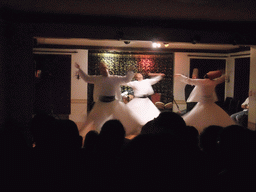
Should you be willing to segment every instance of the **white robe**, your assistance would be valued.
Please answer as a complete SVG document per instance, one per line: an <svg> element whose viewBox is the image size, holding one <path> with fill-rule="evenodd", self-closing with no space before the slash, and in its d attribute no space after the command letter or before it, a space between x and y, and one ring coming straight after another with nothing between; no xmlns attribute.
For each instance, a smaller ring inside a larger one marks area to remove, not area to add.
<svg viewBox="0 0 256 192"><path fill-rule="evenodd" d="M224 75L218 78L212 80L208 79L192 79L185 76L181 75L180 80L186 84L195 85L195 87L188 98L187 102L198 102L192 110L186 114L182 116L187 125L195 127L199 132L199 133L203 131L203 129L211 125L216 125L224 127L236 124L224 110L216 104L217 98L215 88L218 84L222 83L226 80Z"/></svg>
<svg viewBox="0 0 256 192"><path fill-rule="evenodd" d="M154 94L154 89L153 91L152 85L155 84L162 79L162 76L157 76L149 79L145 79L141 81L133 81L126 84L128 86L132 87L133 89L135 98L126 104L133 113L135 113L138 118L141 125L145 125L148 121L152 120L157 117L161 113L158 109L148 97L146 98L139 98L145 95L150 95Z"/></svg>
<svg viewBox="0 0 256 192"><path fill-rule="evenodd" d="M83 126L79 131L80 135L84 137L90 130L95 130L100 133L102 127L105 122L111 119L118 119L123 125L125 129L127 137L129 135L137 134L141 131L141 126L136 117L129 109L125 104L121 102L121 94L120 85L125 83L130 82L135 73L129 71L126 76L109 75L107 77L99 75L86 75L80 68L79 74L84 81L94 84L94 89L93 98L95 103L86 120ZM100 96L115 96L115 100L111 102L103 102L99 100Z"/></svg>

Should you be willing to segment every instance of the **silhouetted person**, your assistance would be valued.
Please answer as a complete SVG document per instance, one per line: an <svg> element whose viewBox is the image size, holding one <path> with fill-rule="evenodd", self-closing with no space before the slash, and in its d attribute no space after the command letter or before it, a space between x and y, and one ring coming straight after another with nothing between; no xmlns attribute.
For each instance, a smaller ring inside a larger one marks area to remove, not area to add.
<svg viewBox="0 0 256 192"><path fill-rule="evenodd" d="M198 190L200 182L202 182L203 171L206 166L202 163L201 156L197 154L199 151L192 148L188 148L179 137L173 134L159 133L154 134L143 134L139 135L132 140L124 151L123 155L121 156L119 178L118 183L120 183L119 190L136 191L191 191Z"/></svg>
<svg viewBox="0 0 256 192"><path fill-rule="evenodd" d="M187 126L182 130L180 130L180 134L182 139L183 139L184 142L191 146L193 146L199 149L199 133L197 129L195 127L191 126Z"/></svg>
<svg viewBox="0 0 256 192"><path fill-rule="evenodd" d="M96 143L98 142L98 138L99 134L97 131L93 130L92 130L90 131L86 134L86 135L83 146L84 150L89 152L90 151L94 151L95 149Z"/></svg>
<svg viewBox="0 0 256 192"><path fill-rule="evenodd" d="M141 134L148 134L165 133L169 133L176 134L181 130L179 129L183 129L186 127L186 123L185 122L181 116L173 112L169 111L164 111L160 113L158 117L153 120L148 122L147 124L142 127Z"/></svg>
<svg viewBox="0 0 256 192"><path fill-rule="evenodd" d="M71 120L67 119L65 120L58 120L57 124L58 124L57 128L59 129L58 137L56 139L60 140L58 142L58 143L60 146L62 148L66 150L76 150L81 149L82 145L82 138L79 134L78 128L75 122Z"/></svg>
<svg viewBox="0 0 256 192"><path fill-rule="evenodd" d="M34 117L31 121L30 126L30 130L32 134L34 142L35 142L36 146L36 148L51 148L52 146L52 142L54 142L57 133L55 128L56 124L56 119L53 117L47 114L42 113L34 116Z"/></svg>
<svg viewBox="0 0 256 192"><path fill-rule="evenodd" d="M92 175L95 178L92 182L96 188L95 190L111 190L115 188L116 183L116 179L112 179L117 177L116 174L116 168L121 152L124 142L125 134L125 130L122 124L119 120L113 119L105 122L101 129L101 131L98 137L98 142L96 143L95 150L94 162L89 166L94 166ZM97 183L100 182L100 185Z"/></svg>
<svg viewBox="0 0 256 192"><path fill-rule="evenodd" d="M82 144L82 140L78 133L78 130L75 124L70 120L57 120L53 117L46 114L40 114L35 116L32 120L31 125L31 131L34 138L35 144L33 151L33 162L35 174L34 176L35 180L35 185L37 186L37 190L67 190L76 189L78 182L78 177L80 169L80 152Z"/></svg>
<svg viewBox="0 0 256 192"><path fill-rule="evenodd" d="M248 121L248 117L249 103L249 96L241 105L241 107L243 110L233 114L230 116L231 118L232 119L238 124L242 126L246 126L247 124L248 123L244 121Z"/></svg>
<svg viewBox="0 0 256 192"><path fill-rule="evenodd" d="M205 128L204 129L200 135L200 147L205 153L209 154L213 153L214 154L219 151L218 140L222 131L223 131L223 127L214 125L212 125Z"/></svg>
<svg viewBox="0 0 256 192"><path fill-rule="evenodd" d="M219 187L218 191L224 191L228 190L233 191L256 191L256 185L255 181L256 177L256 165L255 167L256 156L255 152L256 148L255 132L238 125L233 125L225 128L224 129L220 136L220 144L219 142L220 147L221 157L223 160L225 169L220 173L218 178L217 183Z"/></svg>
<svg viewBox="0 0 256 192"><path fill-rule="evenodd" d="M25 128L17 122L12 119L11 121L5 122L4 126L0 130L0 187L0 191L25 191L34 190L33 186L34 184L33 175L33 171L32 162L33 164L32 155L32 147L28 146L23 132Z"/></svg>
<svg viewBox="0 0 256 192"><path fill-rule="evenodd" d="M113 160L119 156L124 143L125 133L124 127L123 127L122 123L118 120L108 120L103 126L99 135L98 142L96 146L96 151L100 156L104 156L105 157L104 161L103 159L98 159L98 160L106 162L108 158Z"/></svg>
<svg viewBox="0 0 256 192"><path fill-rule="evenodd" d="M216 175L223 170L223 160L221 157L219 143L220 136L224 128L220 126L213 125L205 128L199 137L199 145L202 151L205 153L208 160L209 168L209 172L210 170L212 175Z"/></svg>

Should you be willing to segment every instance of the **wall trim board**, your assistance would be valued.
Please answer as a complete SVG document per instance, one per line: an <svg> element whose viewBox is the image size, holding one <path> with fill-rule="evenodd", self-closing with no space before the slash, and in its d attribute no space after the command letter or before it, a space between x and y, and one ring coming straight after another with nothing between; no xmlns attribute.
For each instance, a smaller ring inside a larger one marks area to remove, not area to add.
<svg viewBox="0 0 256 192"><path fill-rule="evenodd" d="M86 103L87 105L87 99L71 99L71 104L78 103Z"/></svg>
<svg viewBox="0 0 256 192"><path fill-rule="evenodd" d="M255 123L248 121L248 128L255 131L256 129L256 123Z"/></svg>

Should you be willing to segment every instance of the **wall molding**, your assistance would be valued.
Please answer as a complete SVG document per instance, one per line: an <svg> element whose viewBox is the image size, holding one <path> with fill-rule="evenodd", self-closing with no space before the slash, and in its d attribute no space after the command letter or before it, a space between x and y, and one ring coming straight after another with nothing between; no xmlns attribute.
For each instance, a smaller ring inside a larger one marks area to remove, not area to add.
<svg viewBox="0 0 256 192"><path fill-rule="evenodd" d="M250 53L246 53L244 54L240 54L230 55L230 57L238 57L245 56L249 57L250 55Z"/></svg>
<svg viewBox="0 0 256 192"><path fill-rule="evenodd" d="M184 100L175 100L177 104L186 104L186 101ZM174 103L174 102L173 101L173 103Z"/></svg>
<svg viewBox="0 0 256 192"><path fill-rule="evenodd" d="M214 55L216 56L210 55L201 55L189 54L188 57L192 57L203 58L228 58L228 56L224 55L226 56Z"/></svg>
<svg viewBox="0 0 256 192"><path fill-rule="evenodd" d="M33 49L33 54L41 53L52 54L59 54L57 53L66 54L70 54L79 53L76 51L64 51L60 50L62 51L56 50L47 50Z"/></svg>
<svg viewBox="0 0 256 192"><path fill-rule="evenodd" d="M248 128L255 131L256 129L256 123L255 123L248 121Z"/></svg>
<svg viewBox="0 0 256 192"><path fill-rule="evenodd" d="M78 103L83 104L87 104L87 99L71 99L71 104L77 104Z"/></svg>

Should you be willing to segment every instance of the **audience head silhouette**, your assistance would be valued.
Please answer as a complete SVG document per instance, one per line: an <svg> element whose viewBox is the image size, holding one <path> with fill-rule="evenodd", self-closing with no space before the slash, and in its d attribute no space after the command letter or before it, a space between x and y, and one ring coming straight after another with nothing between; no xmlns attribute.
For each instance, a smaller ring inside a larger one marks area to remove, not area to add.
<svg viewBox="0 0 256 192"><path fill-rule="evenodd" d="M84 142L84 146L83 147L87 150L93 149L94 148L96 143L98 139L99 133L97 132L98 131L92 130L90 131L86 134Z"/></svg>
<svg viewBox="0 0 256 192"><path fill-rule="evenodd" d="M205 152L208 153L212 153L219 149L218 146L218 140L222 131L223 131L223 127L214 125L212 125L205 128L200 135L199 144L200 148Z"/></svg>
<svg viewBox="0 0 256 192"><path fill-rule="evenodd" d="M124 143L125 134L125 130L122 124L119 120L113 119L104 123L104 124L99 135L99 140L100 150L120 150L122 146Z"/></svg>
<svg viewBox="0 0 256 192"><path fill-rule="evenodd" d="M56 128L56 119L53 117L49 115L43 113L35 115L31 122L30 129L33 136L34 142L35 142L37 147L47 147L51 148L55 139L57 135Z"/></svg>
<svg viewBox="0 0 256 192"><path fill-rule="evenodd" d="M78 149L82 147L82 138L79 134L78 128L74 121L67 119L65 120L58 120L57 123L56 130L57 128L58 135L56 139L58 140L58 146L59 144L61 148L70 149Z"/></svg>
<svg viewBox="0 0 256 192"><path fill-rule="evenodd" d="M173 112L169 111L164 111L160 113L158 117L151 121L146 124L142 129L141 134L146 134L165 133L171 133L175 134L181 130L179 129L183 129L186 127L186 123L185 122L181 116Z"/></svg>

